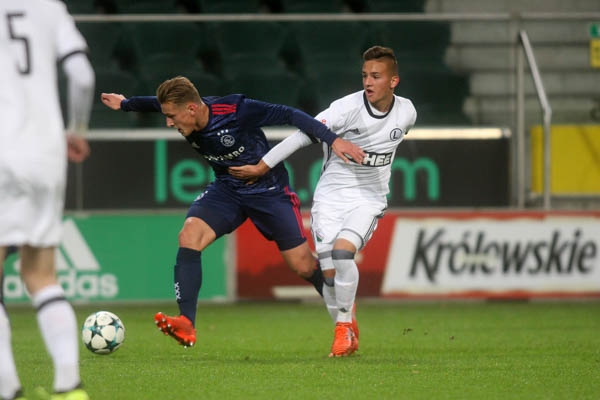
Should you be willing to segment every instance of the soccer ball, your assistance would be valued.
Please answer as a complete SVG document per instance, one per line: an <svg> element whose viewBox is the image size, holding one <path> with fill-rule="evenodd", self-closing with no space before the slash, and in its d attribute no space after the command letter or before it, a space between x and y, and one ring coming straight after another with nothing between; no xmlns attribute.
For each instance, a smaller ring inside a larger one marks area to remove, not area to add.
<svg viewBox="0 0 600 400"><path fill-rule="evenodd" d="M88 350L96 354L106 355L116 351L123 343L125 336L125 328L119 317L113 313L106 311L98 311L88 316L85 321L82 327L82 340Z"/></svg>

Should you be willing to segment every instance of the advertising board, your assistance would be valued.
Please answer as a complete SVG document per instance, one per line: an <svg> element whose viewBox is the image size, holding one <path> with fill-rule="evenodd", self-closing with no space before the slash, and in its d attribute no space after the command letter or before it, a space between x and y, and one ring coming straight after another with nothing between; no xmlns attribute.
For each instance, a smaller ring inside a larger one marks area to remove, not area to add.
<svg viewBox="0 0 600 400"><path fill-rule="evenodd" d="M70 300L84 302L175 300L173 284L173 268L178 244L177 237L185 215L136 214L115 215L69 216L63 221L63 238L56 254L56 266L59 280ZM200 294L200 300L227 298L225 255L225 237L214 242L203 254L203 261L211 267L203 270L203 287ZM17 255L12 255L5 264L3 290L6 303L28 302L28 295L18 273L20 261Z"/></svg>
<svg viewBox="0 0 600 400"><path fill-rule="evenodd" d="M506 298L600 296L600 213L588 212L584 213L500 212L408 212L390 211L381 219L372 239L356 256L360 277L358 297L418 298ZM237 232L245 238L237 241L237 278L238 296L244 298L317 297L316 292L288 269L273 244L267 243L249 222ZM308 219L306 215L305 228L309 235Z"/></svg>

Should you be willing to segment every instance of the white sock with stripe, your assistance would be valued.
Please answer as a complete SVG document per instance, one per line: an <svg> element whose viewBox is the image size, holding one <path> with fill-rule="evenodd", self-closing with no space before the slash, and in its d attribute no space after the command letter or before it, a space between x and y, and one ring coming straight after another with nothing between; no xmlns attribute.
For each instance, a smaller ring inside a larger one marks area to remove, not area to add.
<svg viewBox="0 0 600 400"><path fill-rule="evenodd" d="M354 253L343 250L333 250L332 255L333 263L336 269L335 282L335 292L338 310L337 322L352 322L352 307L354 303L359 280L359 275L358 268L354 260Z"/></svg>
<svg viewBox="0 0 600 400"><path fill-rule="evenodd" d="M79 342L78 327L74 311L70 303L65 299L63 288L59 285L53 285L42 288L33 298L33 304L37 311L38 324L43 338L54 365L54 391L59 392L71 390L80 384L79 361Z"/></svg>

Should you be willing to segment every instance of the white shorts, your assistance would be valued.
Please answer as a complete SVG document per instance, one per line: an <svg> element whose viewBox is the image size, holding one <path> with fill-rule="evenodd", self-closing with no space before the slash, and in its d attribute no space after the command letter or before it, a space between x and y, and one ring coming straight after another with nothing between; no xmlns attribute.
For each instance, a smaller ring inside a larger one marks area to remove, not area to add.
<svg viewBox="0 0 600 400"><path fill-rule="evenodd" d="M49 169L38 165L33 168L17 168L0 164L0 246L16 245L18 246L27 244L36 247L47 247L58 246L60 241L66 182L66 176L63 166L60 162Z"/></svg>
<svg viewBox="0 0 600 400"><path fill-rule="evenodd" d="M357 251L363 248L371 237L377 226L378 219L382 217L385 209L380 203L374 204L369 203L357 204L331 203L315 202L311 210L311 226L316 252L321 253L331 250L336 239L342 230L351 232L361 239Z"/></svg>

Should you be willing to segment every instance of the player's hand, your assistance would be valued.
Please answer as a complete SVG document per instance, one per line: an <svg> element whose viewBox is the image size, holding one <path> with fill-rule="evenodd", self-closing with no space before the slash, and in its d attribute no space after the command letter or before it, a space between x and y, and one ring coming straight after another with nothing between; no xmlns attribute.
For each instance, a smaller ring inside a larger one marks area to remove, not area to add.
<svg viewBox="0 0 600 400"><path fill-rule="evenodd" d="M242 180L246 180L248 184L254 183L271 168L262 160L257 164L255 165L248 165L233 167L229 167L228 170L229 174L237 178Z"/></svg>
<svg viewBox="0 0 600 400"><path fill-rule="evenodd" d="M332 144L331 147L334 153L339 157L347 164L351 160L361 165L364 158L365 152L360 147L348 141L338 137Z"/></svg>
<svg viewBox="0 0 600 400"><path fill-rule="evenodd" d="M88 141L83 136L74 134L67 134L67 152L68 160L72 162L79 163L87 159L91 152Z"/></svg>
<svg viewBox="0 0 600 400"><path fill-rule="evenodd" d="M114 110L120 110L121 106L121 101L127 98L121 94L111 93L101 93L101 99L102 103L106 105L108 107Z"/></svg>

